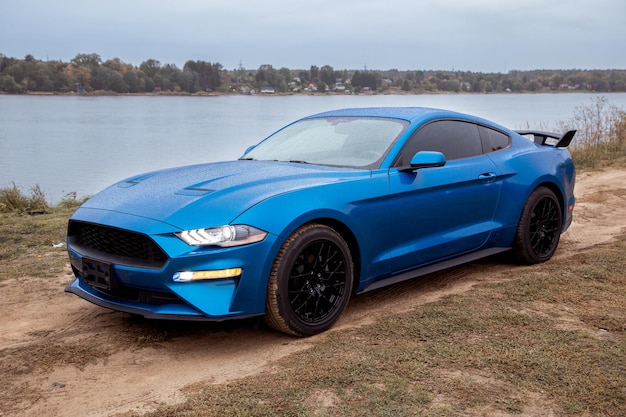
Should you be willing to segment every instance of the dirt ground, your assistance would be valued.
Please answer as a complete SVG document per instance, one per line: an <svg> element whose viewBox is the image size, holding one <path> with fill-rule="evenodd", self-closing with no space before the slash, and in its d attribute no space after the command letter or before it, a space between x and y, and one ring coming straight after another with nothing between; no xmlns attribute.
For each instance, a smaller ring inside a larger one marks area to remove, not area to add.
<svg viewBox="0 0 626 417"><path fill-rule="evenodd" d="M202 323L154 322L98 307L62 290L72 277L68 268L64 274L46 279L21 279L3 283L0 289L0 416L104 416L153 410L157 405L182 402L198 383L222 383L270 369L280 357L314 346L325 334L305 339L291 338L268 329L256 319L221 323ZM446 295L465 292L481 281L495 281L515 266L495 262L456 268L407 284L401 284L353 298L343 316L331 332L357 326L366 326L382 317L411 309L437 300ZM577 177L575 222L563 236L556 257L568 257L610 240L626 227L626 169L582 173Z"/></svg>

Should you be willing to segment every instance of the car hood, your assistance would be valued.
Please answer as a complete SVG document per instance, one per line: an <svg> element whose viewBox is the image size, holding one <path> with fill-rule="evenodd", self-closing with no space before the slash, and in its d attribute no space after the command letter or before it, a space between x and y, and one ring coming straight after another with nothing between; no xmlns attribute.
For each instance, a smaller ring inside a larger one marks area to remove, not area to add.
<svg viewBox="0 0 626 417"><path fill-rule="evenodd" d="M370 171L281 162L239 160L174 168L145 174L129 178L111 186L92 197L81 208L123 213L167 223L179 229L189 229L215 226L229 223L246 210L258 203L273 196L301 189L370 175Z"/></svg>

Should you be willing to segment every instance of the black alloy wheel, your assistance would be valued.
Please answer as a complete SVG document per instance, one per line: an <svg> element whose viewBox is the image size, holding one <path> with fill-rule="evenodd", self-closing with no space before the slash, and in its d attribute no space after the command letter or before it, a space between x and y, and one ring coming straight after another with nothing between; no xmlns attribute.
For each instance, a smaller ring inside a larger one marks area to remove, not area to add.
<svg viewBox="0 0 626 417"><path fill-rule="evenodd" d="M528 264L533 264L547 261L554 255L559 243L562 225L562 208L554 193L546 187L538 187L530 196L524 207L518 226L513 248L513 253L518 261Z"/></svg>
<svg viewBox="0 0 626 417"><path fill-rule="evenodd" d="M345 308L351 294L353 279L353 265L348 245L336 231L324 225L310 224L302 227L292 234L283 245L275 261L269 281L266 308L266 322L271 326L286 333L299 336L307 336L323 332L332 326Z"/></svg>

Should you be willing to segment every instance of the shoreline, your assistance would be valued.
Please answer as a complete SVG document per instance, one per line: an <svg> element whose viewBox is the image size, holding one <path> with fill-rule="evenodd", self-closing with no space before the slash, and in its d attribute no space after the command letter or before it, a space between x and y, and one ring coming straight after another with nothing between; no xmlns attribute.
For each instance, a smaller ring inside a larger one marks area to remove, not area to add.
<svg viewBox="0 0 626 417"><path fill-rule="evenodd" d="M415 95L436 95L461 96L466 95L471 96L512 95L516 94L523 95L554 94L578 94L576 93L601 95L610 94L619 94L624 92L614 91L605 92L577 89L566 90L554 89L544 89L536 91L525 91L515 92L511 91L477 92L471 92L463 91L459 92L439 91L404 91L395 88L391 88L378 92L361 93L317 92L286 92L243 94L238 92L206 92L196 93L170 92L166 91L147 93L117 93L110 91L99 90L91 92L81 93L72 91L68 92L45 92L37 91L21 93L8 93L0 90L0 95L11 96L82 96L93 97L104 96L127 97L157 97L161 96L192 97L254 96L267 97L302 96L365 96L388 95L408 96Z"/></svg>

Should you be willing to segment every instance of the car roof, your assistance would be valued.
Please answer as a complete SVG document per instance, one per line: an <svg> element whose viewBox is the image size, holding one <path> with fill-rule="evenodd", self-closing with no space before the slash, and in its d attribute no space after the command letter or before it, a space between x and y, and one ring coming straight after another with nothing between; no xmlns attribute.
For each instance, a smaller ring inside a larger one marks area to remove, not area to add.
<svg viewBox="0 0 626 417"><path fill-rule="evenodd" d="M363 108L348 108L329 111L316 114L305 118L334 117L378 117L402 119L409 121L414 121L436 117L457 117L470 118L474 119L474 117L460 113L452 111L434 108L422 107L367 107Z"/></svg>
<svg viewBox="0 0 626 417"><path fill-rule="evenodd" d="M346 108L324 112L305 117L304 119L328 117L368 117L391 118L399 119L408 121L413 124L419 123L441 118L458 119L475 122L480 124L487 125L511 134L510 129L488 120L475 116L459 112L437 108L421 107L366 107L362 108Z"/></svg>

